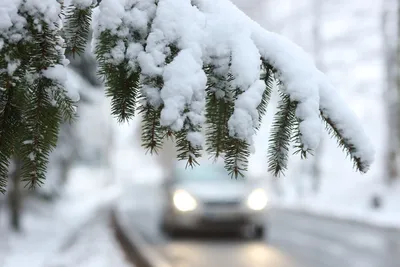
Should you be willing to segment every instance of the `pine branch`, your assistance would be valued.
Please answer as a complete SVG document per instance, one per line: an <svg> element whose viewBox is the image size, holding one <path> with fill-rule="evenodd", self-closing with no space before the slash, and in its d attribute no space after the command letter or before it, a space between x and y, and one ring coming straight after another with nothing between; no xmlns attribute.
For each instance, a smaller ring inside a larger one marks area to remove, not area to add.
<svg viewBox="0 0 400 267"><path fill-rule="evenodd" d="M160 117L161 109L157 109L147 105L141 109L139 113L143 113L142 128L142 135L141 137L142 145L146 150L146 152L150 152L150 154L156 153L162 148L163 140L165 136L165 129L161 126L160 121Z"/></svg>
<svg viewBox="0 0 400 267"><path fill-rule="evenodd" d="M260 125L261 125L262 119L265 114L266 114L269 101L270 101L271 95L274 85L274 71L272 66L268 63L264 61L263 60L262 67L261 79L265 82L266 88L262 96L262 100L258 108Z"/></svg>
<svg viewBox="0 0 400 267"><path fill-rule="evenodd" d="M105 79L105 83L107 88L106 92L106 96L111 98L111 113L118 118L119 122L127 121L135 115L136 99L139 90L140 82L140 70L132 71L129 67L128 61L125 59L116 65L110 57L110 51L116 46L119 39L116 35L112 35L110 31L107 30L101 33L100 37L95 49L95 53L98 61L99 61L99 74Z"/></svg>
<svg viewBox="0 0 400 267"><path fill-rule="evenodd" d="M52 99L48 92L46 89L55 85L53 81L44 77L42 77L37 80L28 94L28 101L24 116L25 120L25 131L23 134L24 143L21 148L21 155L23 160L22 175L22 181L26 182L28 187L32 189L39 185L43 184L46 176L46 168L48 161L49 155L57 143L59 127L62 117L57 107L52 104Z"/></svg>
<svg viewBox="0 0 400 267"><path fill-rule="evenodd" d="M225 77L215 73L215 66L210 66L204 69L206 74L207 74L208 78L206 93L207 93L206 100L206 122L207 126L206 141L207 151L215 159L217 158L226 151L226 143L229 137L228 121L233 112L234 105L233 100L232 91L229 84L233 79L232 75L228 73Z"/></svg>
<svg viewBox="0 0 400 267"><path fill-rule="evenodd" d="M304 150L304 146L301 142L301 132L299 127L301 122L302 121L298 118L295 118L294 123L293 130L294 134L291 139L291 143L292 142L296 144L294 145L295 151L292 153L295 155L300 153L301 159L306 159L308 155L313 155L313 151L310 149Z"/></svg>
<svg viewBox="0 0 400 267"><path fill-rule="evenodd" d="M276 177L287 169L287 165L289 149L292 133L296 122L295 111L296 107L296 103L292 102L289 96L281 93L281 100L279 101L278 110L275 115L271 130L269 141L268 158L268 170L273 172Z"/></svg>
<svg viewBox="0 0 400 267"><path fill-rule="evenodd" d="M224 159L225 167L231 177L238 178L238 176L244 177L244 172L247 171L248 163L248 158L250 154L249 145L244 141L230 136L226 142L226 151Z"/></svg>
<svg viewBox="0 0 400 267"><path fill-rule="evenodd" d="M223 154L225 167L231 177L238 178L238 176L244 176L244 172L247 171L248 163L248 157L250 154L249 144L245 141L240 139L235 136L231 136L228 127L228 122L234 111L234 101L242 91L238 88L235 88L232 84L234 78L230 71L231 65L231 57L226 59L224 67L224 58L216 58L216 65L211 65L205 68L205 72L208 76L206 103L206 122L208 127L206 135L207 152L211 154L215 159Z"/></svg>
<svg viewBox="0 0 400 267"><path fill-rule="evenodd" d="M178 154L177 156L178 160L187 160L186 167L190 167L192 168L199 164L197 160L201 155L200 150L201 152L201 147L196 147L192 146L191 142L187 139L188 133L190 132L189 129L184 129L180 131L179 131L175 134L176 140L176 145ZM190 129L193 131L199 131L196 129Z"/></svg>
<svg viewBox="0 0 400 267"><path fill-rule="evenodd" d="M23 110L26 105L26 92L27 88L25 82L25 76L30 67L29 63L30 57L29 55L30 47L27 43L23 41L16 43L9 43L6 39L0 52L0 193L4 193L8 177L8 170L10 159L13 155L21 142L21 134L24 130L23 126L24 120L22 114Z"/></svg>
<svg viewBox="0 0 400 267"><path fill-rule="evenodd" d="M56 105L58 108L63 122L72 123L74 122L76 118L76 114L75 110L74 103L67 95L67 91L63 88L56 86L56 87L51 89L53 90L49 91L50 95L51 93L51 99L55 100Z"/></svg>
<svg viewBox="0 0 400 267"><path fill-rule="evenodd" d="M199 164L197 158L201 156L202 147L193 144L189 139L188 135L193 133L197 133L201 132L201 126L193 124L188 114L191 111L188 105L182 113L186 116L182 128L179 132L175 132L176 144L178 154L177 156L178 160L187 160L186 167L193 167ZM167 65L171 63L175 58L181 50L174 41L168 45L169 51L166 58L165 63ZM168 136L172 129L169 129L170 131L167 130L163 136Z"/></svg>
<svg viewBox="0 0 400 267"><path fill-rule="evenodd" d="M336 126L334 122L330 118L326 116L321 111L321 117L324 122L325 122L326 128L326 129L330 135L336 139L338 143L338 145L345 153L346 151L347 156L350 157L353 163L353 167L357 169L359 171L363 173L367 172L369 166L365 166L359 157L355 156L357 155L357 150L355 145L349 140L344 138L341 132Z"/></svg>
<svg viewBox="0 0 400 267"><path fill-rule="evenodd" d="M169 138L173 136L172 130L166 127L162 126L160 122L161 112L163 108L163 103L155 103L147 97L149 88L156 89L159 94L164 85L164 81L162 75L151 76L147 76L143 75L142 80L141 95L139 103L142 103L139 106L139 113L143 115L142 130L142 134L141 138L143 147L152 154L158 152L160 148L161 150L164 139ZM171 63L174 57L178 54L179 50L174 44L169 45L170 51L169 55L166 58L166 64Z"/></svg>
<svg viewBox="0 0 400 267"><path fill-rule="evenodd" d="M25 15L28 22L28 30L31 36L28 46L29 57L26 61L29 73L32 77L27 80L26 91L27 103L23 110L24 126L24 130L21 134L21 139L22 145L18 147L19 156L23 162L21 173L24 181L29 188L34 188L44 182L49 155L57 143L60 122L61 122L64 116L68 118L73 116L73 111L72 102L65 94L65 90L58 81L45 77L44 72L58 64L60 64L62 59L59 50L59 31L57 25L50 25L44 21L39 21L39 27L37 21L29 15Z"/></svg>
<svg viewBox="0 0 400 267"><path fill-rule="evenodd" d="M19 140L18 137L21 130L22 119L21 112L21 107L18 106L18 102L23 102L24 98L23 95L18 95L18 93L21 94L21 90L13 87L11 81L11 77L8 77L10 80L5 80L4 88L8 88L0 96L0 166L0 193L5 193L8 176L8 168L11 156L14 152L14 148L17 144ZM4 80L0 79L3 83Z"/></svg>
<svg viewBox="0 0 400 267"><path fill-rule="evenodd" d="M88 40L90 28L92 12L92 6L86 7L77 7L71 4L67 9L65 19L64 29L65 33L66 45L67 46L66 51L67 54L71 54L74 58L76 54L78 55L82 54L85 50Z"/></svg>
<svg viewBox="0 0 400 267"><path fill-rule="evenodd" d="M162 127L160 123L160 118L162 109L162 105L151 105L146 97L146 93L145 91L147 87L142 87L141 90L142 90L140 98L139 103L143 103L139 107L139 114L143 114L142 125L142 135L141 133L142 147L143 147L152 154L157 152L162 148L163 140L166 135L166 131L165 127ZM163 84L163 80L161 76L159 76L152 79L150 78L145 79L143 83L149 86L154 86L154 88L162 88Z"/></svg>
<svg viewBox="0 0 400 267"><path fill-rule="evenodd" d="M125 63L120 64L109 71L107 74L106 86L107 86L106 96L111 98L111 113L118 118L118 121L121 122L127 121L132 118L135 114L136 102L136 97L138 93L139 89L139 80L140 74L137 72L132 72L128 70L126 61Z"/></svg>

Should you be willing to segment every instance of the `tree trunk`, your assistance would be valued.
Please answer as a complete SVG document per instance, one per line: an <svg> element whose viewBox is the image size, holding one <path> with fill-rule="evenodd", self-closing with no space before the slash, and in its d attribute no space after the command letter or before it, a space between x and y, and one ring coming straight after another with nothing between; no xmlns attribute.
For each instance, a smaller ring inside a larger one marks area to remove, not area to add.
<svg viewBox="0 0 400 267"><path fill-rule="evenodd" d="M20 180L22 161L19 159L15 159L14 162L15 163L14 170L10 174L10 181L8 195L8 202L10 217L10 225L13 230L19 232L21 229L21 214L22 198Z"/></svg>
<svg viewBox="0 0 400 267"><path fill-rule="evenodd" d="M399 9L397 12L393 12L393 5L396 3L392 0L385 0L382 16L382 26L384 62L386 86L384 97L384 103L386 108L387 126L387 145L385 158L384 179L387 186L391 186L398 176L398 157L400 133L399 128L400 111L399 104L400 75L398 74L400 67L399 57L400 55L400 45L398 41L400 34L399 29L396 33L393 29L395 26L394 20L400 22L399 17Z"/></svg>
<svg viewBox="0 0 400 267"><path fill-rule="evenodd" d="M72 164L71 159L61 159L60 164L60 187L62 187L67 182L70 169L71 169Z"/></svg>

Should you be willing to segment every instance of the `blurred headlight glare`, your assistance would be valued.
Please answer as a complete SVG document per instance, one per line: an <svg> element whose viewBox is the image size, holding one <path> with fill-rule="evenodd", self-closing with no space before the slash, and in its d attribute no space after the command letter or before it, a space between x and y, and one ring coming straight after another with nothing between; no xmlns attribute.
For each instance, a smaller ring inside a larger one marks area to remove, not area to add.
<svg viewBox="0 0 400 267"><path fill-rule="evenodd" d="M250 194L247 199L247 206L251 209L257 211L262 210L266 207L268 200L266 192L262 189L260 188L253 190Z"/></svg>
<svg viewBox="0 0 400 267"><path fill-rule="evenodd" d="M183 212L191 211L195 210L197 206L197 202L196 201L189 193L184 190L176 190L173 195L173 203L176 209Z"/></svg>

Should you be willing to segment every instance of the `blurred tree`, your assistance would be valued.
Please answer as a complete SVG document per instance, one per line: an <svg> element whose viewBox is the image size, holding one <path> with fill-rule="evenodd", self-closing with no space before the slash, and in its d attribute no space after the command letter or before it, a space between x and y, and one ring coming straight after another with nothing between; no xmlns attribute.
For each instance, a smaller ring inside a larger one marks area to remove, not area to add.
<svg viewBox="0 0 400 267"><path fill-rule="evenodd" d="M387 137L384 174L385 180L388 186L392 185L399 177L399 162L400 140L400 103L399 99L400 91L400 41L400 27L398 26L400 22L400 0L383 0L382 25L383 44L384 58L384 63L386 87L384 91L384 101L386 110L387 126Z"/></svg>
<svg viewBox="0 0 400 267"><path fill-rule="evenodd" d="M313 0L312 5L313 20L312 23L313 49L314 58L316 62L316 65L321 71L325 71L325 68L323 60L323 43L322 36L323 12L323 1L319 0ZM310 158L312 166L311 167L310 177L312 181L312 190L316 193L319 191L321 183L322 175L322 167L321 160L323 155L324 141L324 136L321 132L321 138L320 143L314 154L314 157Z"/></svg>
<svg viewBox="0 0 400 267"><path fill-rule="evenodd" d="M9 215L10 221L10 225L14 231L21 231L21 222L22 204L22 200L23 200L21 187L22 187L20 180L21 180L21 170L23 162L18 158L14 158L10 167L9 178L10 183L9 184L8 199L7 203L9 208L8 208L10 216Z"/></svg>

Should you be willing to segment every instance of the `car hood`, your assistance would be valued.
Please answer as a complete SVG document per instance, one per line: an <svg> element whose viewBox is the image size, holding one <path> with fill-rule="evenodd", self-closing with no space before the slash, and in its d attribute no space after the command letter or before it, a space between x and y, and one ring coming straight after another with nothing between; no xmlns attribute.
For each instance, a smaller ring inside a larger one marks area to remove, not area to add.
<svg viewBox="0 0 400 267"><path fill-rule="evenodd" d="M238 182L233 181L225 182L217 182L214 181L210 182L190 182L177 184L176 188L184 189L192 195L197 199L201 201L220 201L239 200L245 198L251 191L251 189L255 187L248 183Z"/></svg>

